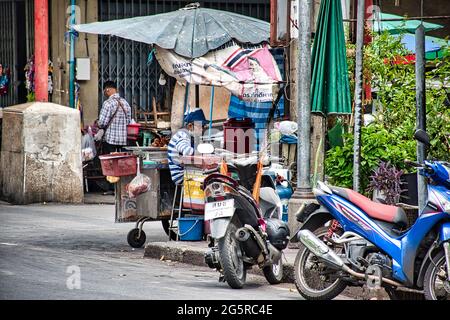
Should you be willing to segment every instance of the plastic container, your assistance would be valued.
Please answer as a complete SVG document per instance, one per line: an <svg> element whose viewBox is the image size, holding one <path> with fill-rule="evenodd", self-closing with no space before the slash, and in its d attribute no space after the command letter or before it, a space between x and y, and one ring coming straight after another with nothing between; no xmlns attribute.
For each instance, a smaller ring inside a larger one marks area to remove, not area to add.
<svg viewBox="0 0 450 320"><path fill-rule="evenodd" d="M139 136L139 132L141 125L142 124L136 123L132 123L127 125L127 139L130 140L137 140Z"/></svg>
<svg viewBox="0 0 450 320"><path fill-rule="evenodd" d="M179 238L182 241L200 241L203 239L203 235L204 217L202 216L192 216L188 217L184 217L178 218Z"/></svg>
<svg viewBox="0 0 450 320"><path fill-rule="evenodd" d="M238 154L251 153L255 149L256 141L256 137L254 129L254 124L251 118L235 119L237 118L231 118L226 120L223 124L224 134L224 149Z"/></svg>
<svg viewBox="0 0 450 320"><path fill-rule="evenodd" d="M108 176L115 176L117 177L121 176L136 175L137 171L137 155L131 155L127 153L113 153L115 154L101 155L99 156L101 163L102 171L103 175Z"/></svg>

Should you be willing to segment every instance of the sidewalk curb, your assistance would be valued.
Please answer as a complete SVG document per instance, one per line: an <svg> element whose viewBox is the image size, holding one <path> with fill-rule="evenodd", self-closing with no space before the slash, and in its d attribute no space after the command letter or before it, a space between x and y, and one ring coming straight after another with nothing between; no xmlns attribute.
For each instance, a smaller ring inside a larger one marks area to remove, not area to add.
<svg viewBox="0 0 450 320"><path fill-rule="evenodd" d="M151 258L163 260L169 260L199 266L207 267L207 265L204 261L204 253L208 248L193 248L186 245L171 245L170 242L152 242L154 243L149 243L145 246L144 257L147 258ZM294 269L292 264L285 262L283 266L283 277L282 282L287 283L294 283ZM263 273L261 269L255 266L247 272L254 274L263 276Z"/></svg>
<svg viewBox="0 0 450 320"><path fill-rule="evenodd" d="M161 260L169 260L204 267L208 267L204 261L204 253L208 248L197 248L193 247L188 244L182 244L178 242L172 241L170 242L150 242L146 244L144 252L144 258L151 258ZM368 291L358 287L347 287L341 295L351 299L362 300L368 300L375 294L368 292ZM282 283L294 283L295 276L294 273L294 265L288 262L284 262L283 278ZM263 272L259 267L254 267L248 271L249 273L263 276ZM382 296L383 300L390 300L383 289Z"/></svg>

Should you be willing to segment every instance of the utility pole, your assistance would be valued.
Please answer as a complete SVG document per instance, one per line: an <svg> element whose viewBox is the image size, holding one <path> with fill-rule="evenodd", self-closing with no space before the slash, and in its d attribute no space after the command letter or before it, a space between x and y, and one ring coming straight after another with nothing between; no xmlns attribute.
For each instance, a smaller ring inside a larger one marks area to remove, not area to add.
<svg viewBox="0 0 450 320"><path fill-rule="evenodd" d="M311 193L310 170L311 112L310 94L311 82L311 20L312 0L299 0L299 41L297 79L297 86L298 116L297 120L298 126L297 164L297 188L296 192L299 197L309 196Z"/></svg>
<svg viewBox="0 0 450 320"><path fill-rule="evenodd" d="M310 179L311 117L310 90L311 84L311 24L312 0L300 0L298 11L298 25L299 29L298 50L297 85L297 101L298 113L297 118L298 128L297 137L298 135L297 150L297 187L289 203L289 211L288 222L291 233L295 230L297 222L295 216L300 206L307 201L313 200L314 196L312 192Z"/></svg>
<svg viewBox="0 0 450 320"><path fill-rule="evenodd" d="M48 46L49 48L48 39L48 0L34 0L34 11L35 33L34 49L35 53L35 101L48 102Z"/></svg>
<svg viewBox="0 0 450 320"><path fill-rule="evenodd" d="M363 64L363 54L364 32L365 2L365 0L358 0L357 11L357 23L356 46L355 78L355 88L354 103L355 107L354 118L354 147L353 166L354 170L353 175L353 190L359 192L360 190L360 174L361 152L361 137L362 115L362 96L363 76L362 72Z"/></svg>
<svg viewBox="0 0 450 320"><path fill-rule="evenodd" d="M415 31L416 59L415 67L416 77L416 128L419 129L426 130L426 98L425 75L425 29L422 23ZM418 204L420 212L424 208L427 197L427 187L425 177L418 174L417 176L418 182ZM417 162L422 164L426 157L426 149L424 144L418 141L417 142Z"/></svg>

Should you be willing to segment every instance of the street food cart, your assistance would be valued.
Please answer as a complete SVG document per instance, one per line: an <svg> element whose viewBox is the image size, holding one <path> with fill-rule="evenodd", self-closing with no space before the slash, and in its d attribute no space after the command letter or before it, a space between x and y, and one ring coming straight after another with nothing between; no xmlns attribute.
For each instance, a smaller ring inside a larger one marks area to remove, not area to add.
<svg viewBox="0 0 450 320"><path fill-rule="evenodd" d="M119 180L115 184L115 223L126 223L133 222L137 225L128 233L127 240L130 246L137 248L142 246L146 241L146 237L145 233L142 229L145 222L150 221L160 220L166 233L169 234L168 228L174 199L175 186L171 179L168 165L167 152L167 148L149 147L125 147L126 153L122 153L113 157L115 155L107 156L101 156L103 170L105 170L105 165L106 161L122 161L116 165L122 170L129 170L125 172L116 172L115 175L119 176ZM136 198L131 198L128 194L127 187L136 175L137 171L136 161L140 161L140 172L150 177L151 181L150 190L137 196Z"/></svg>

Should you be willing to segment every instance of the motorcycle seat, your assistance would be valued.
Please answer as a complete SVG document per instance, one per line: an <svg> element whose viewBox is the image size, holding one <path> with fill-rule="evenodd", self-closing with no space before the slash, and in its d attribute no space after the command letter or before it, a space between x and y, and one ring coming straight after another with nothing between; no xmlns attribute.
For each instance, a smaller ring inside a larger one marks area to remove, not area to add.
<svg viewBox="0 0 450 320"><path fill-rule="evenodd" d="M408 220L405 212L403 208L391 205L387 205L373 201L359 193L353 190L345 188L335 187L330 187L331 191L335 194L344 198L360 208L362 210L371 218L387 222L392 223L400 227L404 227L408 225Z"/></svg>

